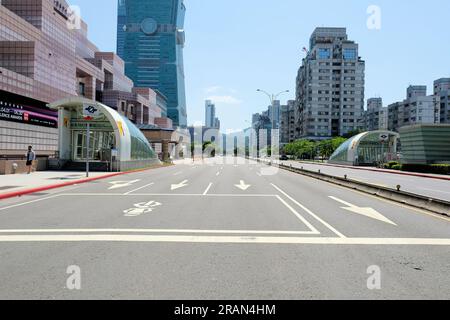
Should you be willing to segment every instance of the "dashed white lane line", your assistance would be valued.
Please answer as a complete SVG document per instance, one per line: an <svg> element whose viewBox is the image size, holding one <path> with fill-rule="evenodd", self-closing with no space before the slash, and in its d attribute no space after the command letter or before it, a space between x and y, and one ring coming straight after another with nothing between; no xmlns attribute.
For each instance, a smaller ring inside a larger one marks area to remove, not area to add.
<svg viewBox="0 0 450 320"><path fill-rule="evenodd" d="M96 234L92 235L0 235L0 242L101 242L137 242L160 243L168 242L175 243L186 243L243 244L287 244L332 245L398 245L405 246L409 245L414 246L450 246L450 239L402 238L337 238L303 237L265 237L243 236L196 236L174 235L105 235Z"/></svg>
<svg viewBox="0 0 450 320"><path fill-rule="evenodd" d="M216 176L219 176L221 173L219 170L216 174Z"/></svg>
<svg viewBox="0 0 450 320"><path fill-rule="evenodd" d="M129 195L134 192L138 191L147 187L154 185L154 183L150 183L141 187L130 191L126 193L123 194L125 195Z"/></svg>
<svg viewBox="0 0 450 320"><path fill-rule="evenodd" d="M214 183L209 183L208 187L206 189L203 194L203 195L207 195L207 194L212 186L213 184Z"/></svg>
<svg viewBox="0 0 450 320"><path fill-rule="evenodd" d="M285 192L279 188L279 187L272 183L271 185L290 200L309 214L325 226L339 237L342 238L346 238L346 236L341 233L329 224L315 214L310 210L301 204L296 200L290 196Z"/></svg>

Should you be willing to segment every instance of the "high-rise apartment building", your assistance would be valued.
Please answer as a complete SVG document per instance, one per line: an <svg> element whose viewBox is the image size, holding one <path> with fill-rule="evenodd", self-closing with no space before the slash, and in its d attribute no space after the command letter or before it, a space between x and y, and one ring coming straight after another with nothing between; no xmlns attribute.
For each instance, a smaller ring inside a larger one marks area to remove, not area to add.
<svg viewBox="0 0 450 320"><path fill-rule="evenodd" d="M388 106L388 128L389 130L398 132L401 127L410 125L421 124L436 124L440 123L439 98L433 95L427 96L427 86L409 86L407 89L407 98L400 102L396 102Z"/></svg>
<svg viewBox="0 0 450 320"><path fill-rule="evenodd" d="M134 82L137 87L148 87L160 92L168 99L167 116L172 119L175 126L186 127L187 123L183 57L183 49L185 41L184 26L184 18L186 9L183 0L118 0L117 52L125 62L126 73Z"/></svg>
<svg viewBox="0 0 450 320"><path fill-rule="evenodd" d="M440 116L440 123L446 124L450 124L450 78L442 78L434 81L434 94L439 105L440 113L439 118Z"/></svg>
<svg viewBox="0 0 450 320"><path fill-rule="evenodd" d="M295 141L295 100L289 100L286 105L282 105L280 109L280 143L282 146Z"/></svg>
<svg viewBox="0 0 450 320"><path fill-rule="evenodd" d="M310 48L298 72L296 87L296 134L297 138L322 139L342 135L359 128L364 109L365 62L359 56L359 45L353 41L348 40L346 28L316 28L310 39Z"/></svg>
<svg viewBox="0 0 450 320"><path fill-rule="evenodd" d="M383 102L382 98L371 98L367 100L367 109L364 114L364 118L363 120L364 126L364 130L367 131L383 130L387 130L387 123L388 109L383 107Z"/></svg>

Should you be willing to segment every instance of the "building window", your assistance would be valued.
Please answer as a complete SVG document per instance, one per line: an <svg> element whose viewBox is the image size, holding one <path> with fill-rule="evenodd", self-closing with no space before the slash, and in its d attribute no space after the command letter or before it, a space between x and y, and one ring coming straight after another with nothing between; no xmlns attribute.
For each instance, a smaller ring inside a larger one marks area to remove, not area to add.
<svg viewBox="0 0 450 320"><path fill-rule="evenodd" d="M343 54L343 59L346 60L356 60L357 56L357 54L356 49L344 49Z"/></svg>
<svg viewBox="0 0 450 320"><path fill-rule="evenodd" d="M78 87L78 91L79 95L84 96L85 96L85 84L83 82L79 82Z"/></svg>
<svg viewBox="0 0 450 320"><path fill-rule="evenodd" d="M319 58L320 59L330 59L331 56L330 49L326 48L319 48L318 52Z"/></svg>

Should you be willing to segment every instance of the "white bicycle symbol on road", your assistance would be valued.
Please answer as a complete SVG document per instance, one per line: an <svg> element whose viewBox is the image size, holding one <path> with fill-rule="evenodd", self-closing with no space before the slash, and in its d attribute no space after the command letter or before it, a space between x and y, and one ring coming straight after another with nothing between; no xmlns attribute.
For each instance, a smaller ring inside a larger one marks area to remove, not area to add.
<svg viewBox="0 0 450 320"><path fill-rule="evenodd" d="M158 202L154 201L150 201L148 202L144 202L135 204L134 207L123 211L126 217L133 217L140 216L140 215L152 212L155 208L161 206L162 204Z"/></svg>

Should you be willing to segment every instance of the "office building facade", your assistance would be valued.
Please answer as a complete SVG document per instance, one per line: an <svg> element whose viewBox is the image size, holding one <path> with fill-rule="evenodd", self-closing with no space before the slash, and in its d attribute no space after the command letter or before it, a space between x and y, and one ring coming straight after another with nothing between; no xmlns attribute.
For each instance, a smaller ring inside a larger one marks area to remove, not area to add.
<svg viewBox="0 0 450 320"><path fill-rule="evenodd" d="M345 28L317 28L311 36L309 49L298 72L296 84L296 137L316 140L325 139L335 136L343 135L356 129L360 129L360 125L364 110L365 63L359 56L359 45L353 41L348 40L348 36Z"/></svg>
<svg viewBox="0 0 450 320"><path fill-rule="evenodd" d="M218 117L216 117L216 108L214 103L210 100L206 100L205 103L205 127L207 128L211 128L220 129L220 121Z"/></svg>
<svg viewBox="0 0 450 320"><path fill-rule="evenodd" d="M117 52L125 62L126 75L132 79L137 87L148 87L160 92L167 98L167 116L172 119L175 126L186 127L187 123L184 72L183 57L183 49L185 41L184 26L184 19L186 8L182 0L118 0Z"/></svg>
<svg viewBox="0 0 450 320"><path fill-rule="evenodd" d="M272 123L272 128L275 129L279 129L280 125L280 112L281 104L279 100L274 100L272 104L268 107L268 111L270 119Z"/></svg>
<svg viewBox="0 0 450 320"><path fill-rule="evenodd" d="M216 116L216 111L214 103L210 100L206 100L205 103L205 126L210 128L214 127L214 124Z"/></svg>

